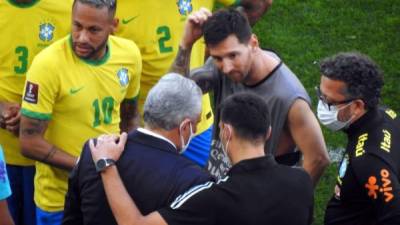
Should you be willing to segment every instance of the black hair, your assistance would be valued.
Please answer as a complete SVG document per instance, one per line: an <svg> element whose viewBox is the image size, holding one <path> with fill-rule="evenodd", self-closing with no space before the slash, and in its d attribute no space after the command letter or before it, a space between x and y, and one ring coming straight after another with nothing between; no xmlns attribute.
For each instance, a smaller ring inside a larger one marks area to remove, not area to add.
<svg viewBox="0 0 400 225"><path fill-rule="evenodd" d="M96 8L100 8L98 9L105 7L107 8L111 16L114 18L116 10L117 2L117 0L74 0L73 7L75 6L76 2L79 2L83 4L87 4L95 7Z"/></svg>
<svg viewBox="0 0 400 225"><path fill-rule="evenodd" d="M340 53L329 58L323 60L320 66L321 75L333 80L338 80L344 82L346 85L345 93L346 97L355 99L358 98L363 100L365 104L365 108L375 108L379 103L381 92L384 83L383 80L383 74L377 65L368 56L355 52L350 52L346 53Z"/></svg>
<svg viewBox="0 0 400 225"><path fill-rule="evenodd" d="M235 35L238 39L240 43L248 43L252 35L252 31L249 23L247 17L237 10L231 8L229 9L222 9L215 12L204 24L203 29L204 38L206 45L216 45L223 41L230 35Z"/></svg>
<svg viewBox="0 0 400 225"><path fill-rule="evenodd" d="M260 141L265 142L267 134L269 130L270 124L270 117L269 110L267 104L264 99L257 95L252 93L246 92L240 92L230 96L223 101L220 106L221 114L221 121L231 125L239 137L246 140L259 142Z"/></svg>

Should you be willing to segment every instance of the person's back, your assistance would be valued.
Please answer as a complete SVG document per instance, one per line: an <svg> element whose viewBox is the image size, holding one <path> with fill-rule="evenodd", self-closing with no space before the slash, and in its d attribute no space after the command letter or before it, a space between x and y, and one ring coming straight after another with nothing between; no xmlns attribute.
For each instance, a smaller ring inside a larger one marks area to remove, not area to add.
<svg viewBox="0 0 400 225"><path fill-rule="evenodd" d="M124 153L118 161L117 166L124 184L131 197L137 199L138 206L143 214L147 214L172 202L177 196L193 186L211 180L210 176L198 166L184 157L177 155L176 150L172 145L165 141L144 133L140 129L130 133L127 140L126 149ZM78 165L74 170L69 181L69 191L66 198L65 214L63 224L117 224L112 213L107 201L100 176L96 171L88 145L85 145Z"/></svg>
<svg viewBox="0 0 400 225"><path fill-rule="evenodd" d="M302 168L293 168L283 165L277 164L274 160L272 156L269 156L240 162L229 171L227 181L215 186L217 190L222 193L215 196L224 196L225 202L221 202L221 206L226 209L218 211L222 214L219 218L223 221L217 221L216 224L252 224L257 225L262 224L299 225L311 224L313 209L313 188L311 180L308 174ZM240 195L240 200L230 196ZM276 203L283 202L287 200L289 201L281 205ZM233 206L228 207L224 207L225 204ZM289 211L291 216L287 216ZM225 218L230 218L229 221Z"/></svg>

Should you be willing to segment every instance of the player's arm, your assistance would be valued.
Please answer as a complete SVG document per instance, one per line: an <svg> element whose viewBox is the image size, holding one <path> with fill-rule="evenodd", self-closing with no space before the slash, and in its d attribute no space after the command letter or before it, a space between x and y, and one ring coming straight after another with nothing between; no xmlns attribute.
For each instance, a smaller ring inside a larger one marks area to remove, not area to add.
<svg viewBox="0 0 400 225"><path fill-rule="evenodd" d="M264 13L266 13L269 8L272 4L273 0L241 0L240 3L240 8L241 6L243 11L247 16L249 21L252 26L262 17Z"/></svg>
<svg viewBox="0 0 400 225"><path fill-rule="evenodd" d="M171 67L170 72L173 72L181 74L194 80L200 87L204 93L210 91L210 87L212 86L213 78L212 74L206 73L199 74L195 75L190 73L190 59L192 48L194 44L202 35L202 27L205 21L211 16L211 12L204 8L201 8L200 10L191 14L188 18L185 28L184 34L180 43L177 55Z"/></svg>
<svg viewBox="0 0 400 225"><path fill-rule="evenodd" d="M316 118L314 114L311 110L308 104L302 99L296 99L289 110L287 123L290 133L293 138L295 143L302 153L303 153L304 157L303 168L308 172L312 179L315 185L316 185L325 168L329 165L329 157L327 152L325 143L321 129Z"/></svg>
<svg viewBox="0 0 400 225"><path fill-rule="evenodd" d="M158 212L153 212L146 216L143 216L137 207L134 201L128 193L121 179L116 166L115 165L107 168L101 172L101 176L106 196L114 216L119 225L160 225L167 225L167 224ZM118 160L124 148L127 138L126 132L119 137L118 143L116 143L118 137L110 135L104 135L99 137L95 145L91 139L89 144L94 162L95 162L101 158L110 158L116 161Z"/></svg>
<svg viewBox="0 0 400 225"><path fill-rule="evenodd" d="M74 166L77 158L67 153L63 150L45 140L44 135L48 125L48 120L43 120L31 118L22 115L20 125L20 136L19 138L21 146L21 153L26 157L49 164L56 167L70 171Z"/></svg>
<svg viewBox="0 0 400 225"><path fill-rule="evenodd" d="M374 213L377 217L377 224L394 225L400 224L400 185L398 176L389 165L380 158L374 155L364 153L364 155L357 157L352 160L352 168L365 195L371 202L374 206ZM369 145L365 148L371 147Z"/></svg>
<svg viewBox="0 0 400 225"><path fill-rule="evenodd" d="M120 119L121 117L120 128L121 132L128 132L132 130L137 128L139 125L140 118L137 107L137 102L138 101L134 100L133 101L125 99L121 104L120 107Z"/></svg>
<svg viewBox="0 0 400 225"><path fill-rule="evenodd" d="M14 223L8 209L7 201L5 198L4 200L0 200L0 225L14 225Z"/></svg>

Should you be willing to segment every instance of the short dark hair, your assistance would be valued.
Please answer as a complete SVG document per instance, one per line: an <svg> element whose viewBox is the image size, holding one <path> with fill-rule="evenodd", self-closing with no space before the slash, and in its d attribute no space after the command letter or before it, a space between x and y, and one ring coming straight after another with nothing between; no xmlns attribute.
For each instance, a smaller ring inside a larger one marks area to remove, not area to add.
<svg viewBox="0 0 400 225"><path fill-rule="evenodd" d="M270 124L270 117L269 110L267 104L264 99L257 95L252 93L246 92L240 92L235 94L234 94L224 100L220 106L221 114L221 121L231 125L239 137L246 140L260 142L265 142L267 134L269 130Z"/></svg>
<svg viewBox="0 0 400 225"><path fill-rule="evenodd" d="M83 4L87 4L100 9L104 7L106 7L108 10L111 16L114 17L115 15L117 3L117 0L74 0L73 7L75 6L76 2L79 2Z"/></svg>
<svg viewBox="0 0 400 225"><path fill-rule="evenodd" d="M215 12L204 24L203 29L204 38L206 45L214 45L218 44L224 40L230 35L235 35L238 39L241 44L246 43L249 41L252 34L252 31L249 23L247 17L237 10L231 8L229 9L222 9Z"/></svg>
<svg viewBox="0 0 400 225"><path fill-rule="evenodd" d="M363 100L365 104L365 108L375 108L379 103L382 88L384 83L383 80L383 75L377 64L367 56L356 52L349 52L345 53L340 53L329 58L324 59L321 63L320 68L321 75L333 80L338 80L344 82L346 85L345 95L350 98L359 98Z"/></svg>

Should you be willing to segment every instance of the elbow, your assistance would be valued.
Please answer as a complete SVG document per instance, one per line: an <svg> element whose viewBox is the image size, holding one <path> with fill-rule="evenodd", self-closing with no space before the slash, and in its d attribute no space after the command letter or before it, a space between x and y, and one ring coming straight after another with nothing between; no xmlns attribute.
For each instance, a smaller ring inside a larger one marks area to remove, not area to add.
<svg viewBox="0 0 400 225"><path fill-rule="evenodd" d="M33 158L32 149L34 145L35 144L25 138L21 138L20 136L20 151L23 156L31 159L36 159L34 158Z"/></svg>

